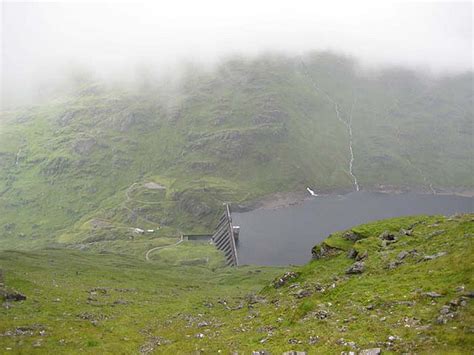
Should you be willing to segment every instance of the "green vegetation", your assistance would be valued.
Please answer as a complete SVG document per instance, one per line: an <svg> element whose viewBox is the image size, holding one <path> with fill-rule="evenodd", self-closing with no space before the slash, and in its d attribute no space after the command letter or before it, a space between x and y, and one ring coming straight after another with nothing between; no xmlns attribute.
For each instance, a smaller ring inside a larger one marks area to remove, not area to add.
<svg viewBox="0 0 474 355"><path fill-rule="evenodd" d="M317 53L301 59L269 55L250 60L232 59L223 62L211 71L189 69L179 81L162 81L132 89L98 83L88 83L35 106L1 113L0 125L0 248L28 249L60 244L119 243L130 238L130 228L155 229L160 226L159 236L176 237L180 232L210 232L223 202L246 203L275 192L303 191L309 185L317 191L348 190L353 188L349 171L349 140L347 128L337 118L333 101L337 102L341 119L347 121L352 117L354 171L363 189L375 189L381 186L422 190L472 190L472 73L450 77L432 78L402 69L393 69L369 73L363 72L352 59L325 53ZM155 190L144 187L150 181L166 186L166 190Z"/></svg>
<svg viewBox="0 0 474 355"><path fill-rule="evenodd" d="M3 271L7 292L19 291L27 297L26 301L4 303L0 310L0 352L37 353L188 353L199 351L206 353L228 352L237 350L241 353L262 350L278 353L291 350L307 351L311 353L337 353L359 349L378 348L399 353L468 353L474 345L472 291L474 287L472 241L474 234L474 214L449 217L437 216L430 217L422 216L391 219L355 227L350 231L335 233L324 242L325 253L315 260L288 273L282 268L250 267L222 268L222 258L209 244L188 242L153 254L151 262L147 263L133 255L122 255L103 252L48 249L37 251L4 251L0 253L0 267ZM359 274L346 274L347 269L356 262L356 258L362 258L363 272ZM206 259L202 262L186 267L187 261ZM347 256L350 250L354 259Z"/></svg>
<svg viewBox="0 0 474 355"><path fill-rule="evenodd" d="M353 170L362 189L396 188L423 191L472 191L472 72L452 77L433 78L401 69L364 73L353 60L326 53L316 53L303 59L269 55L250 60L231 58L210 71L190 69L179 79L129 88L89 82L35 106L1 113L0 120L0 298L0 352L11 350L18 353L123 353L156 351L161 353L269 350L275 352L294 349L315 352L329 352L376 347L397 352L466 352L473 348L472 327L472 257L473 215L400 218L368 224L332 236L312 250L317 259L284 275L285 268L246 266L225 269L222 255L207 242L179 242L180 234L211 232L225 202L246 206L271 193L303 191L308 185L318 192L349 191L354 188L349 169L349 122L352 128ZM15 302L9 298L21 298L24 293L26 300ZM145 261L145 253L150 250L150 262Z"/></svg>

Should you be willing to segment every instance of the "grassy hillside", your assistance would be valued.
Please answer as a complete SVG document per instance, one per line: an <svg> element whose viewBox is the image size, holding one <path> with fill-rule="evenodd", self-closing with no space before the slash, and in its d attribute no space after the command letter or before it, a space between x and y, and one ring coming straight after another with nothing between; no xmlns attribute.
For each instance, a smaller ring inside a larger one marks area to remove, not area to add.
<svg viewBox="0 0 474 355"><path fill-rule="evenodd" d="M150 262L141 261L140 246L128 241L130 254L119 254L49 249L34 252L0 251L0 267L3 271L4 293L20 292L28 297L22 302L7 301L0 309L0 352L35 353L190 353L196 351L207 353L238 351L242 353L265 350L273 353L294 350L316 353L337 353L372 348L405 353L469 353L474 345L472 291L474 287L472 241L474 234L474 214L449 217L423 216L391 219L355 227L348 231L335 233L312 251L318 258L304 266L292 269L255 267L221 268L222 258L211 245L186 243L153 254ZM359 260L362 273L347 273Z"/></svg>
<svg viewBox="0 0 474 355"><path fill-rule="evenodd" d="M349 171L349 133L345 123L352 122L354 162L353 170L363 190L388 185L426 190L472 189L472 73L444 78L432 78L402 69L363 73L354 60L326 53L319 53L301 59L269 55L250 60L234 59L225 61L212 70L189 69L179 81L149 83L134 89L89 82L38 105L1 113L0 125L0 248L28 248L61 243L74 244L129 239L131 227L155 229L161 225L160 236L175 236L179 230L203 232L211 229L222 202L247 202L274 192L300 191L309 185L318 191L351 190L354 186ZM163 185L166 189L149 189L144 186L148 181Z"/></svg>

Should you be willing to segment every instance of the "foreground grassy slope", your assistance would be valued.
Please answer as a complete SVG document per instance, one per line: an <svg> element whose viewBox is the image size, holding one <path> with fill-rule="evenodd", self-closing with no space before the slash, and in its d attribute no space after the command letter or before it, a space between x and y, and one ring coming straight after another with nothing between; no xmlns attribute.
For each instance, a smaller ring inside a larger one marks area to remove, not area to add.
<svg viewBox="0 0 474 355"><path fill-rule="evenodd" d="M354 171L362 188L368 189L386 185L424 190L472 189L472 116L471 73L447 78L430 78L400 68L364 74L352 59L325 53L300 58L290 58L267 55L252 60L234 59L224 62L212 71L193 69L185 73L180 81L133 88L114 87L98 83L86 83L41 105L1 113L0 125L0 248L32 248L57 243L81 243L93 241L130 238L127 228L135 227L156 229L157 225L177 230L204 232L211 228L223 201L246 202L274 192L303 191L307 185L320 191L353 189L349 171L349 138L347 128L336 116L335 102L342 120L353 124ZM155 182L166 187L165 192L145 189L146 182ZM89 227L97 220L107 221L110 229Z"/></svg>
<svg viewBox="0 0 474 355"><path fill-rule="evenodd" d="M391 219L355 227L349 232L335 233L313 250L320 258L284 274L284 268L241 267L233 269L217 267L222 261L211 247L201 243L191 257L188 253L190 245L183 245L155 254L151 262L146 263L134 256L52 249L34 252L5 251L0 253L0 266L4 272L7 289L20 291L28 297L25 301L4 303L0 311L0 351L10 350L16 353L131 353L190 353L196 351L210 353L236 351L243 354L262 349L274 353L291 350L304 350L313 353L337 353L377 347L384 351L430 353L468 353L474 345L472 326L474 317L472 301L474 214L449 217L438 216L428 217L422 216ZM346 254L353 249L364 264L362 274L347 274L347 270L357 261ZM184 266L190 258L206 258L207 262L197 266Z"/></svg>

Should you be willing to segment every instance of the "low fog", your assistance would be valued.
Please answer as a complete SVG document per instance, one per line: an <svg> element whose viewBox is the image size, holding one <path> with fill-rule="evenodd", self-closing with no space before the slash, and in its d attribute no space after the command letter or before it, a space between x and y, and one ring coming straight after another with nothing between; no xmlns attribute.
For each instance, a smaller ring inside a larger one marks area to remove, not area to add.
<svg viewBox="0 0 474 355"><path fill-rule="evenodd" d="M131 79L144 68L158 74L174 73L182 62L211 66L222 58L234 55L254 56L266 51L279 52L290 55L297 55L316 50L328 50L357 57L366 68L377 68L383 66L400 65L435 74L442 74L472 70L472 4L468 2L411 2L353 1L349 2L283 1L195 1L165 1L141 3L24 3L2 2L2 99L4 106L38 97L40 89L59 83L72 72L79 70L108 79Z"/></svg>

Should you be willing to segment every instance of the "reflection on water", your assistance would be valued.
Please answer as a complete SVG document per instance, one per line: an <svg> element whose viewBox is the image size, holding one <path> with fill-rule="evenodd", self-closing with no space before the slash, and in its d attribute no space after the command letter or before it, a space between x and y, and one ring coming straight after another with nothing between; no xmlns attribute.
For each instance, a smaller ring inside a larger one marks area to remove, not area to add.
<svg viewBox="0 0 474 355"><path fill-rule="evenodd" d="M355 225L385 218L408 215L423 214L440 214L449 215L459 212L473 212L474 198L453 196L406 194L389 194L366 192L354 192L343 196L322 196L306 201L300 205L274 209L263 209L242 213L232 213L234 224L241 226L238 248L239 260L241 264L277 265L294 264L304 264L310 259L312 247L333 232L349 228Z"/></svg>

